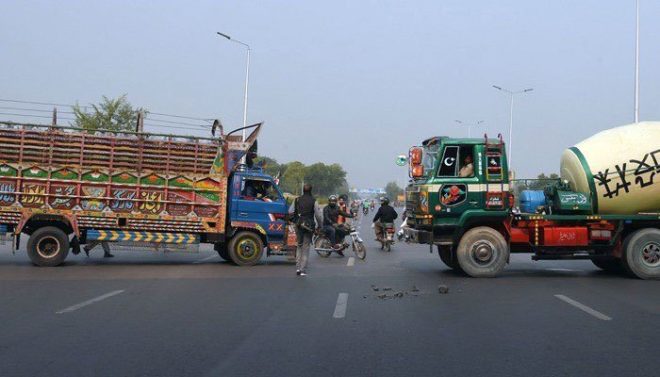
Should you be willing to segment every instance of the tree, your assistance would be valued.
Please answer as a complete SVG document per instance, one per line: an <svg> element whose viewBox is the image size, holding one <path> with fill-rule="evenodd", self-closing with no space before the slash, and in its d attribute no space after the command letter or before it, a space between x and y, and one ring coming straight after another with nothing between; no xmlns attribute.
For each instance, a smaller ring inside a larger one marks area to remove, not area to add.
<svg viewBox="0 0 660 377"><path fill-rule="evenodd" d="M386 183L385 190L386 194L388 198L392 201L396 201L398 196L399 195L403 194L404 190L394 181L393 181Z"/></svg>
<svg viewBox="0 0 660 377"><path fill-rule="evenodd" d="M559 179L559 175L555 173L551 173L548 177L543 173L538 175L536 180L530 180L527 186L527 189L534 190L543 190L547 185L552 183L556 180Z"/></svg>
<svg viewBox="0 0 660 377"><path fill-rule="evenodd" d="M119 97L113 100L105 96L102 97L102 102L97 105L91 104L92 112L86 112L77 104L73 106L73 111L75 116L74 125L77 127L92 131L99 130L122 131L135 131L138 117L138 113L142 111L144 116L147 112L141 108L133 108L126 98L126 94Z"/></svg>
<svg viewBox="0 0 660 377"><path fill-rule="evenodd" d="M280 186L283 191L288 192L294 194L302 194L302 186L305 179L305 166L303 163L296 161L289 163L282 166L283 173L282 173L280 181Z"/></svg>
<svg viewBox="0 0 660 377"><path fill-rule="evenodd" d="M282 176L283 172L283 165L278 164L276 160L272 158L263 156L264 157L260 156L255 159L255 165L262 167L265 173L275 178Z"/></svg>
<svg viewBox="0 0 660 377"><path fill-rule="evenodd" d="M327 196L331 194L336 194L338 189L340 189L345 182L346 174L341 165L337 164L328 165L319 162L306 167L305 172L305 183L308 183L312 185L314 194L322 196Z"/></svg>

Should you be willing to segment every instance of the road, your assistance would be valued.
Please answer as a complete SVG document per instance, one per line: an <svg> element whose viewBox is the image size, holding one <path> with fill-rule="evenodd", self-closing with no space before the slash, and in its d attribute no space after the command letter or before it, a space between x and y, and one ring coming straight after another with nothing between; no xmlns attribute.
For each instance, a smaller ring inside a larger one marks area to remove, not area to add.
<svg viewBox="0 0 660 377"><path fill-rule="evenodd" d="M308 277L295 277L295 266L281 257L265 259L261 265L243 269L220 260L208 247L195 254L116 251L116 259L102 259L102 251L94 250L91 257L70 256L65 266L56 268L33 268L23 252L12 255L9 246L0 246L0 376L470 376L657 376L660 339L660 282L637 280L601 272L588 261L532 262L528 255L515 255L502 276L495 279L473 279L450 271L424 246L397 244L389 254L377 249L366 220L361 229L368 246L367 261L334 257L323 259L313 253ZM438 293L439 284L450 288L447 294Z"/></svg>

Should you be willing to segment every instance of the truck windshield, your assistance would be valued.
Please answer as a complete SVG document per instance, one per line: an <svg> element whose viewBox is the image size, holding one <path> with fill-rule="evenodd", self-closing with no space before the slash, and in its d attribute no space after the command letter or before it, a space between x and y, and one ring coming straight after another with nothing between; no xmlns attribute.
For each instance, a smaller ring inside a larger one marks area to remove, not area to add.
<svg viewBox="0 0 660 377"><path fill-rule="evenodd" d="M433 144L435 145L425 146L423 149L422 165L424 166L424 175L427 176L432 175L435 168L439 152L439 144Z"/></svg>

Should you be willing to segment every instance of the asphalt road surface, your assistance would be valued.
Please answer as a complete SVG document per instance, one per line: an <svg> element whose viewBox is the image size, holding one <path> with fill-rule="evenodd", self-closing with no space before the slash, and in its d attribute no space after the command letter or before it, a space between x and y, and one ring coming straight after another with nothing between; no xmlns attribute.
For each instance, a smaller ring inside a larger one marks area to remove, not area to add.
<svg viewBox="0 0 660 377"><path fill-rule="evenodd" d="M324 259L312 252L308 277L295 277L295 266L282 257L273 257L252 268L240 268L223 261L206 246L194 254L117 250L114 259L103 259L100 248L89 257L70 255L65 267L41 268L32 266L22 250L13 256L8 245L0 246L0 376L481 376L660 376L660 282L637 280L600 271L588 261L532 262L528 254L515 255L503 275L495 279L474 279L452 272L424 246L396 244L390 254L377 249L367 219L360 229L368 247L367 261L335 257ZM449 293L439 294L438 285L448 286Z"/></svg>

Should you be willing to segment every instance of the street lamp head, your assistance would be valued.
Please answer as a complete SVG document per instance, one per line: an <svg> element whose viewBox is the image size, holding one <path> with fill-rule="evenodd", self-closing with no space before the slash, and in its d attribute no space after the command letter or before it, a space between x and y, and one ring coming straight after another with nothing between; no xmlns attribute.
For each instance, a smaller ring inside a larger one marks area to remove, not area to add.
<svg viewBox="0 0 660 377"><path fill-rule="evenodd" d="M495 85L492 85L492 87L499 90L504 90L500 87Z"/></svg>
<svg viewBox="0 0 660 377"><path fill-rule="evenodd" d="M485 121L481 120L477 122L477 125L484 123L484 122Z"/></svg>
<svg viewBox="0 0 660 377"><path fill-rule="evenodd" d="M230 36L220 32L217 32L217 34L229 40L231 40L231 37Z"/></svg>
<svg viewBox="0 0 660 377"><path fill-rule="evenodd" d="M459 120L455 120L456 123L462 124L463 122Z"/></svg>
<svg viewBox="0 0 660 377"><path fill-rule="evenodd" d="M523 92L528 92L533 91L533 88L530 88L523 90Z"/></svg>

